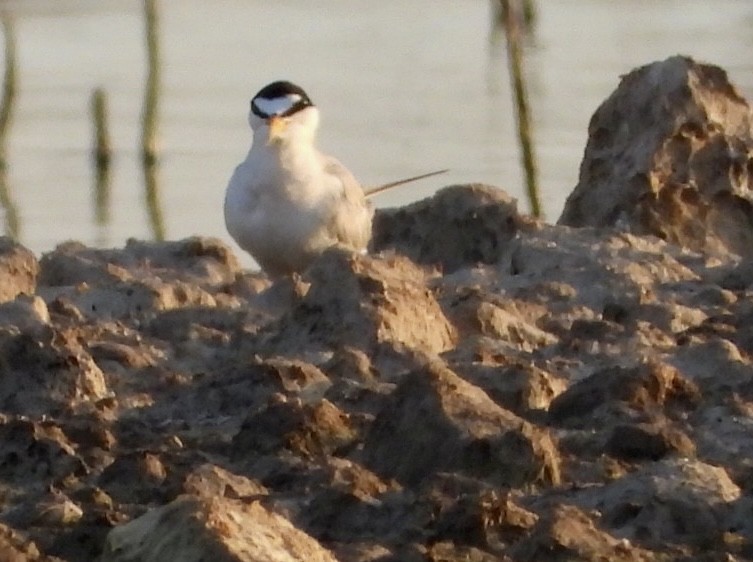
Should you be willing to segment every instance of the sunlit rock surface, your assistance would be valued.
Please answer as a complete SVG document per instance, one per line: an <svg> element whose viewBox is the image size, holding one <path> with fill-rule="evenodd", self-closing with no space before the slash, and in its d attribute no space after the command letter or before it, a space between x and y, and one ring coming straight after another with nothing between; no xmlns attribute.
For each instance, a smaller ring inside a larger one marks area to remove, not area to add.
<svg viewBox="0 0 753 562"><path fill-rule="evenodd" d="M678 56L635 69L623 77L617 89L595 112L589 126L589 138L580 170L579 183L568 199L559 223L572 226L619 226L637 234L651 234L694 250L733 252L746 257L753 255L753 175L750 107L721 68Z"/></svg>

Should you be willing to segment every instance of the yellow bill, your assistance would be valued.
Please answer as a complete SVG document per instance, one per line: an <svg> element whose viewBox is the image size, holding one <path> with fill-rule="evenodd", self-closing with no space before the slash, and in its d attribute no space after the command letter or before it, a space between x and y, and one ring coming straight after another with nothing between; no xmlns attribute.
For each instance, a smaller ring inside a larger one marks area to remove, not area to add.
<svg viewBox="0 0 753 562"><path fill-rule="evenodd" d="M269 129L269 133L268 140L267 144L274 144L280 140L285 130L287 123L285 119L279 116L273 116L268 119Z"/></svg>

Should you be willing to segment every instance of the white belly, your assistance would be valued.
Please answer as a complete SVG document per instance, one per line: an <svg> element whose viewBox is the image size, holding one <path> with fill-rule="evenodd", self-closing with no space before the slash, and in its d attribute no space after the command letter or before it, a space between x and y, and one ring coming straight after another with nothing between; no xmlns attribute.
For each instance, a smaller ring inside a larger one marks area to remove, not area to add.
<svg viewBox="0 0 753 562"><path fill-rule="evenodd" d="M307 186L301 186L301 193L305 193L305 197L293 197L289 191L277 189L274 183L249 183L241 164L231 180L225 197L225 220L228 231L242 249L250 253L263 269L274 276L302 270L316 255L335 242L327 234L327 194L315 198L316 191Z"/></svg>
<svg viewBox="0 0 753 562"><path fill-rule="evenodd" d="M263 269L271 275L282 275L305 269L314 258L330 246L340 243L363 251L370 235L371 225L371 209L364 199L351 195L346 198L342 177L325 172L323 158L316 151L302 150L286 154L283 160L263 146L256 151L252 149L247 159L237 167L228 185L225 201L225 220L228 231L241 248L250 253Z"/></svg>

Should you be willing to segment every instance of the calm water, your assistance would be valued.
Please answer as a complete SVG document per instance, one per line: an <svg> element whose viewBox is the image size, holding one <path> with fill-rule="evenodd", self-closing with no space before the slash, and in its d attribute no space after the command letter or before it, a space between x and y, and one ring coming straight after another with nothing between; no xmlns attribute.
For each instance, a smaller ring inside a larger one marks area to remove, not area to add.
<svg viewBox="0 0 753 562"><path fill-rule="evenodd" d="M527 208L523 191L503 47L490 45L490 0L275 0L163 0L160 6L163 85L160 113L163 154L158 176L168 238L200 234L226 239L221 210L224 187L233 167L245 156L251 138L246 119L249 97L269 81L285 77L304 86L323 112L321 145L349 166L369 186L439 168L451 168L451 173L376 197L378 206L400 205L426 196L448 183L479 181L503 186ZM21 0L0 3L14 17L19 61L19 93L9 143L9 186L19 212L21 241L40 253L68 238L99 245L121 245L129 237L150 238L139 152L140 118L145 75L142 6L137 0ZM555 220L575 183L591 114L616 85L619 77L634 67L681 52L725 67L746 96L753 100L753 2L745 0L540 0L537 26L525 49L543 201L547 219ZM98 227L93 210L89 98L96 86L108 92L115 157L112 170L110 222Z"/></svg>

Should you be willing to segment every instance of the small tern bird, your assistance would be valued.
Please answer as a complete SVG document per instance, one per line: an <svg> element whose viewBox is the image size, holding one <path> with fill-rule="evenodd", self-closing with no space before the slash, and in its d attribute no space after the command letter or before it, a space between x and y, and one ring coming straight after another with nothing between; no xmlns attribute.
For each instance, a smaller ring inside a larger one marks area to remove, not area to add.
<svg viewBox="0 0 753 562"><path fill-rule="evenodd" d="M286 275L304 270L312 260L330 246L340 245L358 252L364 252L371 237L373 209L367 197L397 185L439 173L426 174L375 188L366 192L347 168L334 158L319 152L315 146L315 137L319 122L319 111L303 89L287 81L278 81L265 86L252 98L249 119L253 134L252 146L245 160L237 166L230 180L225 194L224 213L227 230L240 247L251 254L264 271L273 277Z"/></svg>

